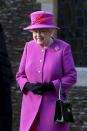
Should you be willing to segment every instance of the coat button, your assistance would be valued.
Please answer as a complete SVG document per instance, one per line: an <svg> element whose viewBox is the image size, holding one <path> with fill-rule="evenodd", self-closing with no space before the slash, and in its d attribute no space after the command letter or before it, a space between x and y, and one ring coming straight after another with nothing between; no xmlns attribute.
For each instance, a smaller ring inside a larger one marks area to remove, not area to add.
<svg viewBox="0 0 87 131"><path fill-rule="evenodd" d="M40 64L42 62L41 58L40 60Z"/></svg>
<svg viewBox="0 0 87 131"><path fill-rule="evenodd" d="M40 69L39 71L38 69L38 73L41 73Z"/></svg>
<svg viewBox="0 0 87 131"><path fill-rule="evenodd" d="M44 49L42 49L42 52L44 52Z"/></svg>

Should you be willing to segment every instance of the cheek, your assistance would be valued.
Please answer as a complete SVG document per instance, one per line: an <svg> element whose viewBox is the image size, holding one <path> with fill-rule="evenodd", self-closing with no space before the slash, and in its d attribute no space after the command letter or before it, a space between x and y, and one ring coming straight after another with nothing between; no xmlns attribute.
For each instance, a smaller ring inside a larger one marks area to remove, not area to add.
<svg viewBox="0 0 87 131"><path fill-rule="evenodd" d="M36 39L36 35L34 33L33 35L33 39Z"/></svg>

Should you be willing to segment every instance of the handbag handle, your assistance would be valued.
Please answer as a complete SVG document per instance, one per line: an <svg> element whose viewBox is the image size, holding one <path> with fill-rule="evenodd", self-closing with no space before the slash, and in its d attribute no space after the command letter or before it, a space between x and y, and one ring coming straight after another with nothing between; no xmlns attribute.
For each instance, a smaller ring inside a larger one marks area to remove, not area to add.
<svg viewBox="0 0 87 131"><path fill-rule="evenodd" d="M62 82L60 80L59 88L59 92L58 99L61 100L62 100Z"/></svg>
<svg viewBox="0 0 87 131"><path fill-rule="evenodd" d="M62 81L60 79L59 88L59 92L58 99L60 100L64 100L62 101L67 100L67 97L65 91L63 94L62 89Z"/></svg>

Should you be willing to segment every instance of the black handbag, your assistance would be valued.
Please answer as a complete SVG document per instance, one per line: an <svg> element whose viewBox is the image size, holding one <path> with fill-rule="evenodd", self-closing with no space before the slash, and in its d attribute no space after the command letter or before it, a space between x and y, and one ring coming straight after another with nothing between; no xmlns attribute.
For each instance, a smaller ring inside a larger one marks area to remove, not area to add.
<svg viewBox="0 0 87 131"><path fill-rule="evenodd" d="M58 100L56 102L55 114L54 119L55 122L61 122L59 123L66 122L74 122L73 113L72 112L72 108L70 102L66 102L65 100L62 100L62 84L60 81L59 93Z"/></svg>

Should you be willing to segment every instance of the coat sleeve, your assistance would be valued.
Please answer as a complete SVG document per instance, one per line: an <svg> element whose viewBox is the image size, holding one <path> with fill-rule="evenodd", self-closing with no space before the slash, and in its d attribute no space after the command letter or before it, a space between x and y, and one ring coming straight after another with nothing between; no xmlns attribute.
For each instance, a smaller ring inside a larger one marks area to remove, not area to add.
<svg viewBox="0 0 87 131"><path fill-rule="evenodd" d="M25 71L26 58L27 52L27 43L24 48L24 49L21 59L18 71L16 74L16 80L21 90L22 92L23 90L23 88L26 82L28 82L27 77Z"/></svg>
<svg viewBox="0 0 87 131"><path fill-rule="evenodd" d="M76 71L74 62L72 54L70 45L67 45L63 50L62 63L62 67L61 67L63 70L63 74L61 78L53 81L54 84L57 92L58 92L59 85L60 83L60 79L62 83L62 91L65 92L66 92L68 88L68 90L72 87L74 87L72 86L76 83L77 79L77 72Z"/></svg>

